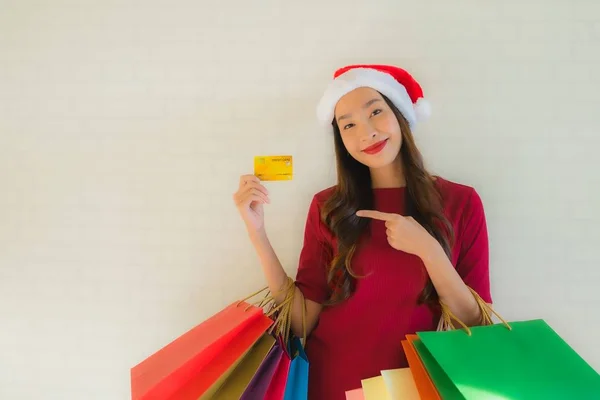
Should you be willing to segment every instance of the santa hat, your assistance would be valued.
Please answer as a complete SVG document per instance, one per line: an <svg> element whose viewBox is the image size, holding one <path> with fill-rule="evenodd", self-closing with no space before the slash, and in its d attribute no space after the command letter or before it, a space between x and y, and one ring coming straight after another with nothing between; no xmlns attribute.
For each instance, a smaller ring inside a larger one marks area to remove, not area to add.
<svg viewBox="0 0 600 400"><path fill-rule="evenodd" d="M423 97L423 91L418 82L406 71L398 67L385 65L351 65L338 69L334 74L334 79L328 86L317 107L317 118L323 125L331 125L334 118L334 109L341 97L359 87L369 87L385 95L397 107L413 129L417 123L426 120L431 112L430 105Z"/></svg>

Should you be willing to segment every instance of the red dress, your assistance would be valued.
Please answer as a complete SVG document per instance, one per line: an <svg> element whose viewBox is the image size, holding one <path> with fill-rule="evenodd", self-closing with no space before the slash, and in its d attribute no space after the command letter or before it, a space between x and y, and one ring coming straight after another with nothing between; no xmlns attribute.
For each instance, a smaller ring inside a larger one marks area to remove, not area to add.
<svg viewBox="0 0 600 400"><path fill-rule="evenodd" d="M407 367L407 362L400 342L407 334L436 329L440 314L416 303L427 277L422 261L416 256L393 249L387 242L384 221L371 220L371 238L355 252L352 265L357 274L364 276L357 281L355 294L342 304L323 308L317 325L307 340L306 350L310 365L309 380L309 400L345 400L345 391L361 387L361 380L380 375L380 370ZM454 226L456 239L451 261L466 284L475 289L484 300L491 303L488 264L488 239L485 217L481 199L473 188L439 178L435 181L443 193L445 213ZM311 203L305 228L304 244L300 256L296 283L306 298L322 304L328 298L330 291L326 279L327 268L336 250L336 240L326 226L320 221L319 212L321 206L331 192L330 188L315 194ZM384 212L404 214L404 188L374 189L375 209Z"/></svg>

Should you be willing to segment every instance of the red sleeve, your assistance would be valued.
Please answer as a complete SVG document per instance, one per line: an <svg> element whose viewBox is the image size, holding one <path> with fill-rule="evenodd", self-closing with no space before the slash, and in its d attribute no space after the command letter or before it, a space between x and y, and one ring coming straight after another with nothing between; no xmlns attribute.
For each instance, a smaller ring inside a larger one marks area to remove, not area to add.
<svg viewBox="0 0 600 400"><path fill-rule="evenodd" d="M305 229L303 246L300 255L298 269L296 279L296 285L302 292L304 297L320 304L324 303L328 299L330 294L327 282L327 273L329 264L332 259L332 253L330 244L323 233L319 207L316 197L314 196L309 208Z"/></svg>
<svg viewBox="0 0 600 400"><path fill-rule="evenodd" d="M489 248L487 227L485 214L481 198L475 190L472 190L465 207L461 219L462 232L460 243L460 251L456 267L457 271L465 283L479 294L483 300L491 304L492 302L490 286L489 269Z"/></svg>

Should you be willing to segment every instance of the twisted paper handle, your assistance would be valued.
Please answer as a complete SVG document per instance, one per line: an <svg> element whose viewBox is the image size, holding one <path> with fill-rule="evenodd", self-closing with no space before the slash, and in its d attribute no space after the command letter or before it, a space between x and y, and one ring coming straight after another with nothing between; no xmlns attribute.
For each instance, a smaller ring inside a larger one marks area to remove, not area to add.
<svg viewBox="0 0 600 400"><path fill-rule="evenodd" d="M287 343L289 339L289 334L291 330L291 321L292 309L294 301L295 287L294 282L289 276L283 289L276 293L277 294L285 293L285 297L280 304L276 304L274 297L273 297L270 310L266 314L271 317L275 316L275 321L269 332L273 334L277 337L281 336L284 343Z"/></svg>
<svg viewBox="0 0 600 400"><path fill-rule="evenodd" d="M282 289L274 293L266 293L262 300L251 303L246 307L246 311L253 306L256 306L265 309L265 315L272 318L274 317L274 322L269 329L269 333L277 337L281 336L285 344L288 342L291 330L291 319L296 287L293 279L288 277L286 283ZM302 319L303 327L303 345L305 344L306 338L306 303L303 297L302 301L303 309ZM239 301L238 305L254 297L263 292L268 290L268 286L254 293ZM274 297L285 292L285 298L277 305Z"/></svg>
<svg viewBox="0 0 600 400"><path fill-rule="evenodd" d="M452 330L456 329L452 321L458 322L465 330L470 337L472 334L471 329L454 314L444 303L440 302L441 310L441 318L438 327L438 331ZM469 287L469 289L475 298L480 309L483 321L483 325L493 325L492 314L497 316L508 329L512 331L512 328L508 322L504 319L486 302L482 299L476 291Z"/></svg>

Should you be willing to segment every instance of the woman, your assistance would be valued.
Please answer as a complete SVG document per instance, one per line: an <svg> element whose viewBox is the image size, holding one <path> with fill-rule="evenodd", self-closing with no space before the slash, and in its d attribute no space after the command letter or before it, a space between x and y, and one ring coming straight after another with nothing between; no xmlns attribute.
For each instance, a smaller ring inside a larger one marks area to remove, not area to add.
<svg viewBox="0 0 600 400"><path fill-rule="evenodd" d="M335 144L338 178L337 184L316 194L310 205L294 289L296 293L292 310L292 331L302 337L302 298L306 305L307 354L310 362L309 399L345 400L345 391L361 387L361 380L379 375L381 370L406 367L407 362L400 343L406 334L436 329L440 318L439 303L444 302L457 319L470 326L483 323L481 311L469 287L491 304L488 264L488 241L485 217L481 199L473 188L429 175L414 141L412 130L429 112L420 86L409 73L399 67L376 65L353 65L337 70L318 107L318 118L332 129ZM289 280L270 243L263 222L263 204L269 203L269 193L255 176L241 176L239 189L234 198L261 262L270 290L279 294Z"/></svg>

